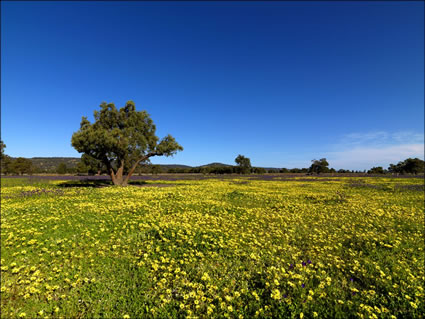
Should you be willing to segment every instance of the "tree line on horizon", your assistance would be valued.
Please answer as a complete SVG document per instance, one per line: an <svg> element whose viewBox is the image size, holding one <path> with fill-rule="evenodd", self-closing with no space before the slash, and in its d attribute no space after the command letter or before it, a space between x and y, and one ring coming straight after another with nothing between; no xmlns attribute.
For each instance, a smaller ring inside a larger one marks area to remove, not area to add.
<svg viewBox="0 0 425 319"><path fill-rule="evenodd" d="M100 111L94 111L94 123L89 122L86 116L82 118L79 130L72 135L71 144L82 156L76 167L69 167L64 163L60 163L56 168L56 174L89 174L93 175L108 174L114 185L126 186L132 174L163 173L162 166L150 164L150 159L155 156L172 156L184 149L170 134L159 140L155 133L156 127L149 115L146 111L137 111L133 101L128 101L123 108L117 109L113 103L101 102ZM366 172L329 168L329 164L326 158L312 160L310 168L292 169L282 168L278 170L252 166L249 158L239 154L235 159L236 165L207 166L190 168L168 168L167 173L237 174L293 173L319 174L326 173L362 173ZM1 174L26 174L39 173L38 168L34 167L31 160L20 157L14 159L4 153L6 146L1 140ZM396 164L391 164L386 171L383 167L372 167L367 173L371 174L418 174L424 172L424 161L417 158L409 158Z"/></svg>
<svg viewBox="0 0 425 319"><path fill-rule="evenodd" d="M311 166L307 168L265 168L252 166L249 158L239 155L235 160L236 165L230 165L218 163L195 167L171 167L167 165L163 165L146 163L139 166L135 171L135 175L153 174L153 175L166 173L171 174L211 174L215 175L230 174L275 174L280 173L297 174L302 173L307 174L340 173L364 174L364 173L376 175L381 174L396 174L400 175L409 174L420 174L424 172L424 161L417 158L409 158L396 164L392 164L386 169L380 166L372 168L368 170L354 170L329 168L329 164L326 159L313 160ZM47 168L42 168L38 162L34 163L34 160L21 157L16 158L12 158L4 153L6 146L1 140L1 173L5 175L57 174L62 175L68 174L75 175L86 175L91 176L108 174L106 168L102 163L84 153L76 163L63 160L58 163L55 161L49 162L49 158L43 159L47 162Z"/></svg>

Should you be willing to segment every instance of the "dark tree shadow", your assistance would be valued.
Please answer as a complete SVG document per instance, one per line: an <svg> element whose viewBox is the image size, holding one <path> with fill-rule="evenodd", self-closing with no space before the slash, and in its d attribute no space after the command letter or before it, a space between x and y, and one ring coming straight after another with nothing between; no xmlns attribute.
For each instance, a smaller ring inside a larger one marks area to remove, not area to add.
<svg viewBox="0 0 425 319"><path fill-rule="evenodd" d="M140 186L140 185L144 185L149 184L146 181L142 180L130 180L129 183L129 185Z"/></svg>
<svg viewBox="0 0 425 319"><path fill-rule="evenodd" d="M68 181L61 183L57 185L58 187L67 188L73 187L82 188L88 187L97 188L112 186L113 184L111 180L103 179L85 179L83 180L78 180ZM128 185L140 186L148 184L146 181L140 180L130 180Z"/></svg>
<svg viewBox="0 0 425 319"><path fill-rule="evenodd" d="M101 180L95 179L97 180L91 179L85 179L87 180L71 181L67 181L56 185L59 187L66 188L74 187L81 188L89 187L96 188L111 186L112 185L112 181L108 180Z"/></svg>

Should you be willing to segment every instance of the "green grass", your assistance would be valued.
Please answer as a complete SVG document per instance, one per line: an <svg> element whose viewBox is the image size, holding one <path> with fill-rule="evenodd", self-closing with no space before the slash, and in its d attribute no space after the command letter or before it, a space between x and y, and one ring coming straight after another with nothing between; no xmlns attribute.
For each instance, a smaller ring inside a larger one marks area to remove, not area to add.
<svg viewBox="0 0 425 319"><path fill-rule="evenodd" d="M284 317L355 318L383 317L421 318L424 311L424 203L423 180L414 179L364 178L328 178L323 181L316 178L285 181L256 181L243 179L160 182L175 185L164 188L132 186L121 188L93 182L78 182L1 179L2 206L1 227L1 318L21 317L110 318L130 317L181 318L191 317L268 318Z"/></svg>

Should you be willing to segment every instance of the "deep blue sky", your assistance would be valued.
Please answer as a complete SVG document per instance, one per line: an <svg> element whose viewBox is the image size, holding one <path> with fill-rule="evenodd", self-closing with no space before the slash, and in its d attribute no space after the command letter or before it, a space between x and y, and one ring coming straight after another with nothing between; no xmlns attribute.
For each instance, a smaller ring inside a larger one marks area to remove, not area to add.
<svg viewBox="0 0 425 319"><path fill-rule="evenodd" d="M102 101L113 102L120 108L128 100L135 101L137 110L147 109L156 124L158 136L172 134L186 149L173 158L154 158L151 162L200 165L212 162L233 163L236 156L242 154L250 158L253 165L280 167L307 167L313 158L326 157L334 168L365 169L375 165L387 165L410 156L424 157L424 2L230 2L34 2L7 2L1 1L1 138L7 144L6 153L12 156L81 156L70 145L71 134L78 130L81 116L91 116Z"/></svg>

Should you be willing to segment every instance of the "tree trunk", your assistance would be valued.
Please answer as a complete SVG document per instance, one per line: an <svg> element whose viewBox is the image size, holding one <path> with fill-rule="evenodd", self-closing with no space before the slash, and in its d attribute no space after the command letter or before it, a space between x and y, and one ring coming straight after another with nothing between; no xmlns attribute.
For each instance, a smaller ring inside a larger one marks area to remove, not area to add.
<svg viewBox="0 0 425 319"><path fill-rule="evenodd" d="M128 174L125 178L123 182L124 185L122 186L127 186L128 183L130 178L136 169L140 162L144 161L153 156L160 156L163 154L156 152L152 152L154 153L148 153L147 155L143 156L136 161L131 168Z"/></svg>
<svg viewBox="0 0 425 319"><path fill-rule="evenodd" d="M115 185L119 185L113 168L112 167L111 163L109 161L106 157L104 157L103 162L107 168L107 172L108 171L111 178L113 184Z"/></svg>
<svg viewBox="0 0 425 319"><path fill-rule="evenodd" d="M109 174L111 177L111 179L114 185L117 185L116 181L115 174L112 168L109 169Z"/></svg>
<svg viewBox="0 0 425 319"><path fill-rule="evenodd" d="M124 160L120 160L120 166L116 172L115 172L110 163L105 157L104 161L103 161L107 168L111 177L111 179L114 185L124 186L123 187L127 186L130 178L141 161L144 161L153 156L162 155L162 153L154 152L152 152L138 159L131 168L127 176L123 176L124 168Z"/></svg>
<svg viewBox="0 0 425 319"><path fill-rule="evenodd" d="M127 182L123 175L124 167L124 160L120 160L120 165L115 174L111 166L111 169L110 167L111 174L111 178L114 185L125 186L127 186Z"/></svg>

